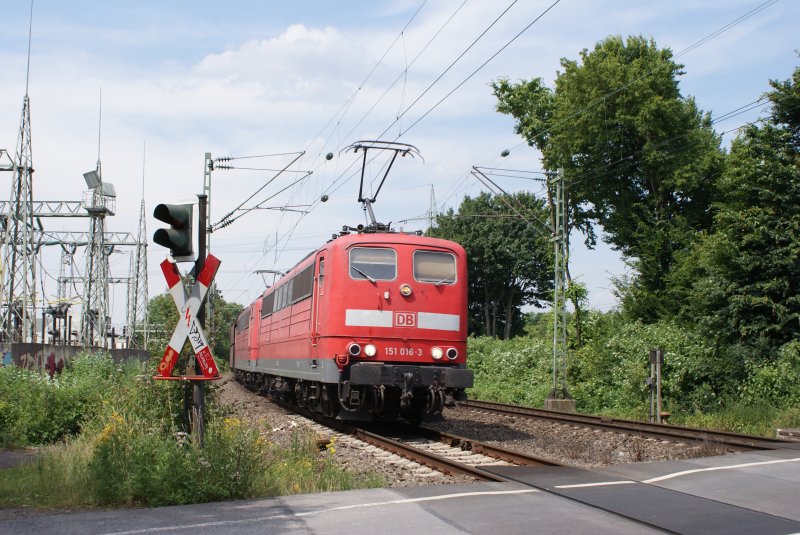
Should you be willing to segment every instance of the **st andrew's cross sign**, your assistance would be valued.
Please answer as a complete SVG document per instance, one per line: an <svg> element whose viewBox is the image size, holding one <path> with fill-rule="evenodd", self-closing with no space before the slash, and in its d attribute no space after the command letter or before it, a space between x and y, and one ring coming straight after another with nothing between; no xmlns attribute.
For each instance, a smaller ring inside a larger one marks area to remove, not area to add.
<svg viewBox="0 0 800 535"><path fill-rule="evenodd" d="M177 362L181 350L188 336L189 340L202 373L202 377L184 377L188 379L219 379L219 373L209 347L202 327L196 317L202 303L221 263L219 259L209 254L189 294L181 282L180 274L175 263L165 260L160 264L168 285L170 293L181 316L158 367L158 372L154 379L177 379L181 377L172 377L172 372Z"/></svg>

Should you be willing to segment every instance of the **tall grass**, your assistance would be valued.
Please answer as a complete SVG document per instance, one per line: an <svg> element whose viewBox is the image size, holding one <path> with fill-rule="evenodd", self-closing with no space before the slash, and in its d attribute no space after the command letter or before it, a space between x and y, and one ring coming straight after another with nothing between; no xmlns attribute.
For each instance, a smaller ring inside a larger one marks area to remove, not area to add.
<svg viewBox="0 0 800 535"><path fill-rule="evenodd" d="M208 406L204 449L200 448L181 428L182 389L174 383L150 381L139 367L115 367L109 357L87 355L79 358L62 376L53 381L34 373L11 369L0 370L0 403L13 408L3 413L3 433L10 443L20 445L58 442L40 449L33 461L0 472L0 506L84 507L89 506L151 506L192 503L292 493L380 486L385 482L373 475L359 476L344 472L332 459L333 451L318 452L314 441L301 435L296 436L289 450L270 443L267 432L227 415L215 401L212 390L207 400ZM20 421L54 405L52 414L65 413L54 420ZM11 395L19 394L28 404L18 403Z"/></svg>
<svg viewBox="0 0 800 535"><path fill-rule="evenodd" d="M355 474L342 470L334 461L335 453L329 448L320 454L312 437L296 434L289 449L270 443L252 427L230 418L209 427L203 450L181 435L171 439L159 434L130 428L125 421L117 421L107 435L88 440L83 438L44 448L33 461L0 471L0 507L19 507L26 506L79 508L101 506L161 506L291 494L380 487L385 485L383 478L375 474Z"/></svg>

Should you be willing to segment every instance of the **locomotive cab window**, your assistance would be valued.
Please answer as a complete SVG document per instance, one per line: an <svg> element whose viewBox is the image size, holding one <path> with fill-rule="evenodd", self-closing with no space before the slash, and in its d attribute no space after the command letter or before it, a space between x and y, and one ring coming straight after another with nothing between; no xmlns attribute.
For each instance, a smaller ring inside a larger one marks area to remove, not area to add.
<svg viewBox="0 0 800 535"><path fill-rule="evenodd" d="M351 278L359 280L369 280L373 282L376 280L392 280L396 278L397 266L397 261L396 252L392 249L385 248L361 247L355 247L350 250L349 257L350 266L349 271Z"/></svg>
<svg viewBox="0 0 800 535"><path fill-rule="evenodd" d="M456 281L456 265L455 256L450 253L418 250L414 252L413 259L413 268L415 281L432 283L436 285L443 284L454 284Z"/></svg>

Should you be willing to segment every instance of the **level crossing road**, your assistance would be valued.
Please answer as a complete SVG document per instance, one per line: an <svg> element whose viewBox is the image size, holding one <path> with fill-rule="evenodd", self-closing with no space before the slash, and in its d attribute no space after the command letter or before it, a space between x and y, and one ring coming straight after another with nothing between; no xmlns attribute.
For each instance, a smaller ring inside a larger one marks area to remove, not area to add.
<svg viewBox="0 0 800 535"><path fill-rule="evenodd" d="M161 508L45 513L0 510L0 534L39 535L80 533L90 535L179 534L244 534L287 533L370 535L377 533L474 534L494 533L505 534L556 533L588 534L679 533L757 533L761 535L800 533L800 456L796 450L786 449L669 462L620 465L597 470L555 467L495 467L491 468L512 481L390 489L373 489Z"/></svg>

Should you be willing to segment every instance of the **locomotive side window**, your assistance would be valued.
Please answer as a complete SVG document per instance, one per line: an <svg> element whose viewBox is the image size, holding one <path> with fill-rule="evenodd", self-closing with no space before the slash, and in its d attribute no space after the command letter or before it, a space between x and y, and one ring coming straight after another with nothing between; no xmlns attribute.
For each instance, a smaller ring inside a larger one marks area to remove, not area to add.
<svg viewBox="0 0 800 535"><path fill-rule="evenodd" d="M291 297L291 303L295 303L311 296L313 284L313 263L293 278L293 285Z"/></svg>
<svg viewBox="0 0 800 535"><path fill-rule="evenodd" d="M251 314L251 309L248 307L242 312L236 322L236 330L240 331L244 330L248 328Z"/></svg>
<svg viewBox="0 0 800 535"><path fill-rule="evenodd" d="M351 278L358 280L369 280L373 282L376 280L392 280L396 278L397 264L396 252L392 249L384 248L375 248L355 247L350 250L349 258L350 262L349 270Z"/></svg>
<svg viewBox="0 0 800 535"><path fill-rule="evenodd" d="M273 310L274 308L274 312L281 310L290 304L294 279L292 279L287 282L281 285L275 293L276 295Z"/></svg>
<svg viewBox="0 0 800 535"><path fill-rule="evenodd" d="M455 256L451 253L417 250L413 256L413 268L415 281L432 283L436 285L445 284L454 284L456 281L456 265Z"/></svg>
<svg viewBox="0 0 800 535"><path fill-rule="evenodd" d="M273 292L263 298L262 303L261 314L262 318L270 315L273 313L274 303L274 298L275 294Z"/></svg>
<svg viewBox="0 0 800 535"><path fill-rule="evenodd" d="M283 285L277 289L276 298L274 304L274 308L277 312L283 308L283 298L285 291L285 285Z"/></svg>

